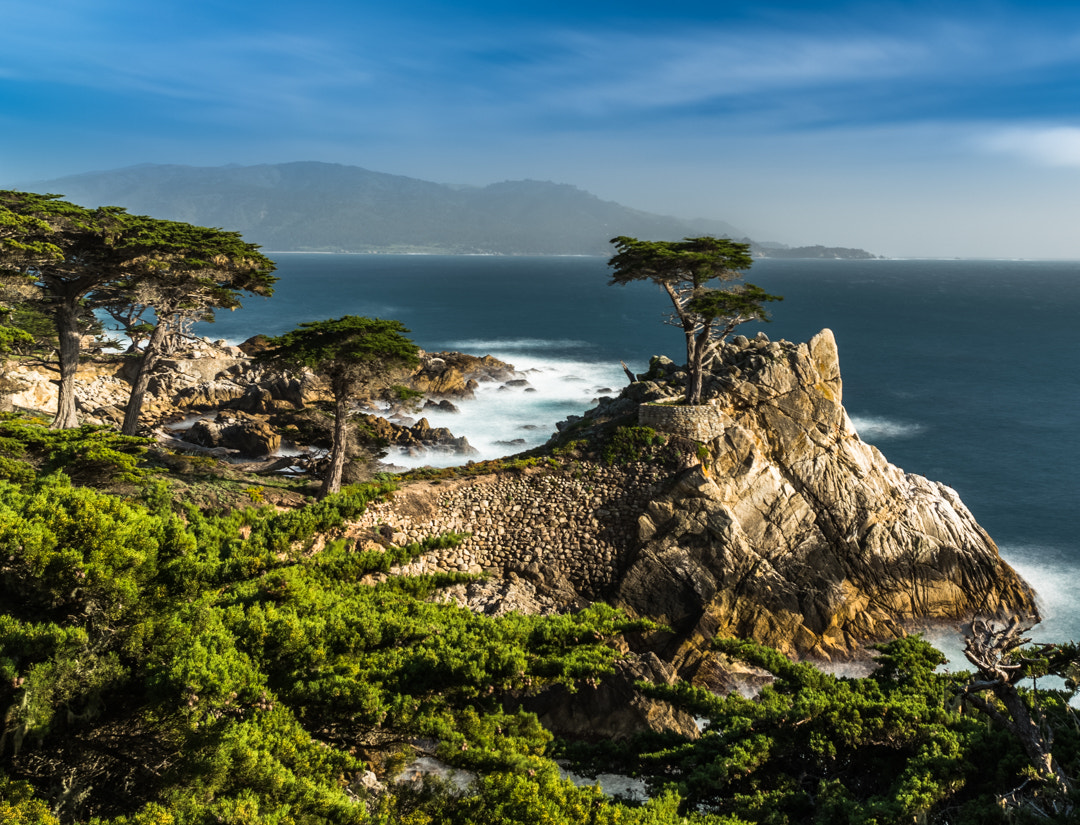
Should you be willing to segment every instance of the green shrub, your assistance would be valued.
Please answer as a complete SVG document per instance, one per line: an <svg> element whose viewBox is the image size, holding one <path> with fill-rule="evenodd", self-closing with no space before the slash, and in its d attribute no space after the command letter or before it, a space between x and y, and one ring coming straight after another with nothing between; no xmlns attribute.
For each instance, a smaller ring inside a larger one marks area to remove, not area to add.
<svg viewBox="0 0 1080 825"><path fill-rule="evenodd" d="M663 445L665 441L664 436L649 427L633 426L616 428L603 448L601 455L604 462L608 466L632 463L641 460L649 449L655 447Z"/></svg>

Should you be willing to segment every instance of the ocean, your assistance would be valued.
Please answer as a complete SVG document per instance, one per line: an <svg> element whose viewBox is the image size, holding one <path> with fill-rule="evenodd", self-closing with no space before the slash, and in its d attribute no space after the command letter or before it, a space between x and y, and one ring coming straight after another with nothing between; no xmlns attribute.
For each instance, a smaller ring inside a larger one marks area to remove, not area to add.
<svg viewBox="0 0 1080 825"><path fill-rule="evenodd" d="M1045 621L1031 633L1037 641L1080 639L1080 542L1076 527L1080 488L1080 439L1075 428L1080 399L1077 362L1080 355L1080 262L939 260L759 260L744 278L785 299L770 305L772 323L740 327L740 332L804 342L826 326L836 335L844 384L844 404L862 438L880 448L893 464L954 487L1010 563L1039 591ZM428 415L430 423L466 436L484 459L512 453L546 441L558 420L586 410L598 396L615 394L626 381L620 361L641 372L653 353L684 360L681 331L664 323L667 297L651 283L609 287L606 259L575 257L414 256L268 253L278 264L279 281L273 298L245 300L245 307L200 328L199 334L239 342L257 333L280 334L300 323L351 314L402 320L421 348L495 355L526 372L530 387L507 391L485 386L475 402L461 403L461 414ZM389 457L397 464L459 464L459 457Z"/></svg>

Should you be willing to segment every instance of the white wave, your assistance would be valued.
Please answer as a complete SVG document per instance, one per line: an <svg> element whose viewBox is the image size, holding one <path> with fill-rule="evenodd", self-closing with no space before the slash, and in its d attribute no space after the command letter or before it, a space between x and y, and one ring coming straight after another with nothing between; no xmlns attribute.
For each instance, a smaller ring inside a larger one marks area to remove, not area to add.
<svg viewBox="0 0 1080 825"><path fill-rule="evenodd" d="M591 349L594 345L588 341L571 339L553 339L519 338L517 339L473 339L448 342L444 348L478 355L489 353L494 354L493 350L504 351L509 351L517 353L544 350L560 349L569 350Z"/></svg>
<svg viewBox="0 0 1080 825"><path fill-rule="evenodd" d="M916 423L905 422L878 416L855 415L850 417L851 421L862 440L872 443L880 441L910 438L920 434L925 429L923 425Z"/></svg>
<svg viewBox="0 0 1080 825"><path fill-rule="evenodd" d="M416 417L425 416L431 426L448 428L456 437L464 436L478 453L470 456L447 452L427 451L413 455L394 451L384 459L387 463L409 468L424 466L454 466L469 460L487 460L514 454L544 444L556 431L556 423L571 415L580 415L595 404L599 397L617 395L626 380L620 365L582 361L553 359L520 354L509 357L507 352L493 351L492 356L512 362L526 385L511 386L498 382L482 382L473 400L454 401L461 412L455 413L433 410L417 413Z"/></svg>
<svg viewBox="0 0 1080 825"><path fill-rule="evenodd" d="M602 792L609 797L619 797L641 803L648 801L647 785L643 779L619 774L602 773L590 778L570 771L560 764L558 769L561 777L569 780L578 787L586 787L599 786Z"/></svg>
<svg viewBox="0 0 1080 825"><path fill-rule="evenodd" d="M1067 558L1060 549L1030 545L1002 545L1000 549L1002 557L1034 588L1042 621L1026 634L1036 643L1048 643L1080 640L1080 595L1072 585L1080 574L1080 564ZM927 640L946 655L949 662L941 669L955 671L974 669L963 655L964 641L961 630L940 626L926 633ZM1046 683L1051 686L1057 683L1052 680Z"/></svg>
<svg viewBox="0 0 1080 825"><path fill-rule="evenodd" d="M1031 545L1015 545L1000 547L1003 558L1035 589L1038 604L1043 620L1030 634L1035 641L1048 642L1058 642L1068 640L1080 641L1080 593L1074 583L1080 579L1080 566L1075 559L1075 551L1070 559L1061 549Z"/></svg>

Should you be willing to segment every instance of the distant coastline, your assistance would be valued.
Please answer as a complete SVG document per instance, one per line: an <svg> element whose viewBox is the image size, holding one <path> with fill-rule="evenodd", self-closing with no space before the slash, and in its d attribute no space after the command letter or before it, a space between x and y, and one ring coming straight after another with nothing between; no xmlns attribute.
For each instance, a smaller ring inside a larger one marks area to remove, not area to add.
<svg viewBox="0 0 1080 825"><path fill-rule="evenodd" d="M137 214L231 229L266 250L332 254L610 257L610 238L618 234L654 240L668 240L709 235L750 243L755 256L774 258L870 259L876 256L862 249L819 246L791 247L783 243L753 240L733 224L713 219L686 219L646 212L602 199L573 185L533 180L505 181L481 187L447 185L340 164L297 162L251 166L205 167L148 164L24 184L30 191L62 193L66 199L87 207L119 206Z"/></svg>

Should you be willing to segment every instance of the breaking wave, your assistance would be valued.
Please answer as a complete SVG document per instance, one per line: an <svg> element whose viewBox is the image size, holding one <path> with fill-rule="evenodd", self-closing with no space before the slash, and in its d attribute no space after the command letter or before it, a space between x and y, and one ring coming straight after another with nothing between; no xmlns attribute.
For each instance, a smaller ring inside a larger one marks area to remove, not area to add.
<svg viewBox="0 0 1080 825"><path fill-rule="evenodd" d="M394 451L383 460L400 467L451 466L470 460L486 460L514 454L544 444L556 431L556 423L572 415L579 415L595 405L600 397L616 395L627 381L620 365L584 360L548 357L547 351L572 347L574 342L517 339L508 341L458 341L453 344L455 349L476 354L490 354L513 365L517 373L514 383L482 382L473 399L452 402L460 409L457 413L435 410L419 411L414 418L425 417L432 427L445 427L458 437L465 436L476 453L469 455L428 450L411 454L404 451Z"/></svg>
<svg viewBox="0 0 1080 825"><path fill-rule="evenodd" d="M910 438L917 436L926 429L922 424L901 421L878 416L856 415L850 417L853 424L861 439L869 443Z"/></svg>

